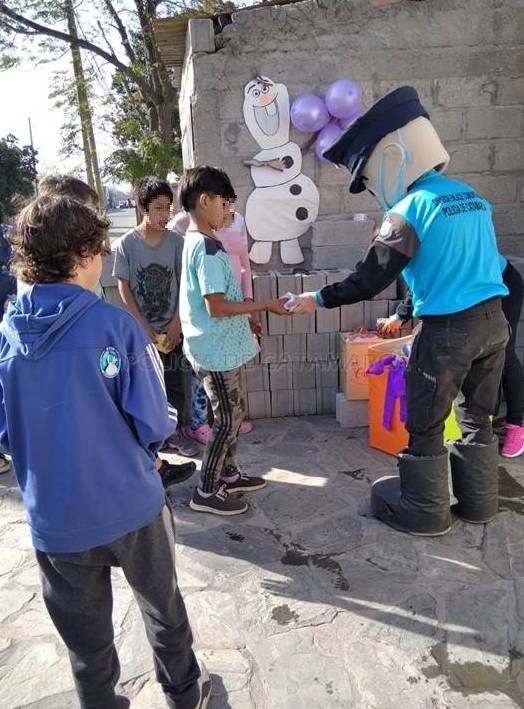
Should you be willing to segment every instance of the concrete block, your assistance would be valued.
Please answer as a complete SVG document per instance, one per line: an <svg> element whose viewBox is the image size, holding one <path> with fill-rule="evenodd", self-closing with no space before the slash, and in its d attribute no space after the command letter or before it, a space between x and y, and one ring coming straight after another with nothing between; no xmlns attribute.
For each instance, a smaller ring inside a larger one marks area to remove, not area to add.
<svg viewBox="0 0 524 709"><path fill-rule="evenodd" d="M317 412L317 393L315 389L302 389L293 391L294 405L294 416L307 415L315 415Z"/></svg>
<svg viewBox="0 0 524 709"><path fill-rule="evenodd" d="M356 194L350 193L347 187L343 190L342 197L342 204L345 213L351 216L355 214L366 214L371 224L371 229L373 229L376 216L379 212L380 208L378 204L370 193L366 191Z"/></svg>
<svg viewBox="0 0 524 709"><path fill-rule="evenodd" d="M202 52L211 53L215 52L215 35L212 19L189 19L186 35L186 49L191 53L195 53Z"/></svg>
<svg viewBox="0 0 524 709"><path fill-rule="evenodd" d="M277 295L280 297L289 292L296 294L302 293L302 283L300 274L275 272L277 283ZM283 323L273 323L275 318L279 317L269 313L271 330L278 326L284 326L286 334L292 334L296 326L304 325L304 321L307 321L308 316L292 316L283 318ZM298 332L303 331L299 329Z"/></svg>
<svg viewBox="0 0 524 709"><path fill-rule="evenodd" d="M496 100L497 104L502 105L513 105L522 106L524 103L524 77L517 78L498 78L498 90Z"/></svg>
<svg viewBox="0 0 524 709"><path fill-rule="evenodd" d="M245 367L245 375L246 391L251 392L270 391L268 364L254 364Z"/></svg>
<svg viewBox="0 0 524 709"><path fill-rule="evenodd" d="M378 318L383 318L388 317L388 301L385 300L364 301L364 324L367 329L372 330L376 329L376 322Z"/></svg>
<svg viewBox="0 0 524 709"><path fill-rule="evenodd" d="M339 267L353 269L356 263L362 259L366 251L368 246L362 247L359 245L348 244L344 245L317 246L312 248L312 266L316 269L331 269Z"/></svg>
<svg viewBox="0 0 524 709"><path fill-rule="evenodd" d="M277 363L282 361L284 356L283 343L283 335L262 335L260 338L260 361L262 364Z"/></svg>
<svg viewBox="0 0 524 709"><path fill-rule="evenodd" d="M319 246L330 246L334 245L343 246L355 246L366 247L370 244L374 223L372 220L360 221L356 221L349 219L328 220L316 222L312 228L312 247Z"/></svg>
<svg viewBox="0 0 524 709"><path fill-rule="evenodd" d="M326 282L326 274L322 271L301 275L301 292L315 292L322 289ZM316 322L317 320L317 313L301 316L297 316L293 318L293 330L294 334L309 333L315 333L317 328Z"/></svg>
<svg viewBox="0 0 524 709"><path fill-rule="evenodd" d="M511 204L517 200L518 190L518 185L514 175L468 175L465 181L473 186L478 193L494 204L502 203L507 204Z"/></svg>
<svg viewBox="0 0 524 709"><path fill-rule="evenodd" d="M364 302L341 306L340 310L341 314L341 324L340 328L341 332L345 332L353 330L363 326L364 324Z"/></svg>
<svg viewBox="0 0 524 709"><path fill-rule="evenodd" d="M334 186L320 186L319 193L320 197L319 208L319 215L331 215L338 214L341 210L341 198L340 187Z"/></svg>
<svg viewBox="0 0 524 709"><path fill-rule="evenodd" d="M332 360L325 362L317 362L315 365L315 387L318 389L334 389L338 390L339 371L338 360Z"/></svg>
<svg viewBox="0 0 524 709"><path fill-rule="evenodd" d="M293 388L292 363L290 362L281 362L279 363L269 364L269 379L271 392L282 389L286 389L290 390Z"/></svg>
<svg viewBox="0 0 524 709"><path fill-rule="evenodd" d="M450 155L450 171L454 174L489 171L491 168L491 144L487 142L476 142L473 144L461 144L448 146L448 151Z"/></svg>
<svg viewBox="0 0 524 709"><path fill-rule="evenodd" d="M281 389L271 391L271 417L277 417L294 416L294 398L292 390L279 390Z"/></svg>
<svg viewBox="0 0 524 709"><path fill-rule="evenodd" d="M248 415L249 419L267 418L271 418L271 397L269 391L261 391L257 392L247 392L247 399Z"/></svg>
<svg viewBox="0 0 524 709"><path fill-rule="evenodd" d="M287 362L305 362L307 359L307 334L294 334L292 335L286 335L283 339L283 360Z"/></svg>
<svg viewBox="0 0 524 709"><path fill-rule="evenodd" d="M328 415L335 414L337 387L325 388L316 389L317 409L317 414L322 415Z"/></svg>
<svg viewBox="0 0 524 709"><path fill-rule="evenodd" d="M521 171L524 166L524 140L506 142L498 141L494 143L494 158L493 169L501 171Z"/></svg>
<svg viewBox="0 0 524 709"><path fill-rule="evenodd" d="M277 297L276 284L276 279L274 274L266 272L256 272L252 274L253 292L253 297L256 302L272 299ZM259 313L259 317L262 327L262 334L267 335L268 333L268 314L264 312Z"/></svg>
<svg viewBox="0 0 524 709"><path fill-rule="evenodd" d="M320 333L331 332L340 330L340 307L328 309L326 308L319 308L316 313L316 331ZM342 272L338 270L325 271L325 280L327 286L338 282L343 279Z"/></svg>
<svg viewBox="0 0 524 709"><path fill-rule="evenodd" d="M331 351L330 333L315 333L313 334L307 334L307 362L315 362L326 361L334 359L334 355Z"/></svg>
<svg viewBox="0 0 524 709"><path fill-rule="evenodd" d="M458 141L462 139L463 133L463 112L460 110L448 110L444 111L431 111L431 120L441 140L445 142L450 141Z"/></svg>
<svg viewBox="0 0 524 709"><path fill-rule="evenodd" d="M342 428L353 428L367 426L369 422L369 411L368 413L369 404L368 400L347 400L343 392L336 393L336 419Z"/></svg>
<svg viewBox="0 0 524 709"><path fill-rule="evenodd" d="M494 103L497 92L497 84L486 77L469 77L447 77L441 81L437 81L437 104L446 108L461 107L488 106Z"/></svg>
<svg viewBox="0 0 524 709"><path fill-rule="evenodd" d="M314 389L316 386L316 367L318 363L310 362L296 362L292 364L292 390L303 389Z"/></svg>
<svg viewBox="0 0 524 709"><path fill-rule="evenodd" d="M521 110L517 107L502 107L478 108L469 108L466 114L466 128L465 135L466 139L482 139L505 138L520 137Z"/></svg>

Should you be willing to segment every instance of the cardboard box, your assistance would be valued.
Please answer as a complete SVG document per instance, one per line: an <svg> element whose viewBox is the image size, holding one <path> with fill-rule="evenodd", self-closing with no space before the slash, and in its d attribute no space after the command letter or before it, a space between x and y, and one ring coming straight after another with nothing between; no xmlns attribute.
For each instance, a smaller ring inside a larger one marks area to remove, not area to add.
<svg viewBox="0 0 524 709"><path fill-rule="evenodd" d="M369 390L368 379L365 374L369 361L368 353L370 346L385 342L374 332L364 332L354 331L350 332L340 333L340 350L341 354L340 367L340 383L347 400L366 400L369 396Z"/></svg>

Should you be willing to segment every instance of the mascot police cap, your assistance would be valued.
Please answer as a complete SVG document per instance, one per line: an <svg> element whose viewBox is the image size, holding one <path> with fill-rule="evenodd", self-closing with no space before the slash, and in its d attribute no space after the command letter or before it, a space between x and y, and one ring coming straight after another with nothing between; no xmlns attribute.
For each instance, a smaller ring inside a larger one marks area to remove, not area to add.
<svg viewBox="0 0 524 709"><path fill-rule="evenodd" d="M366 187L362 178L364 168L371 154L381 139L390 133L404 126L419 117L429 118L428 114L420 102L417 92L412 86L402 86L387 94L373 105L369 110L356 120L324 154L325 158L338 165L345 165L351 174L349 191L354 194L364 191Z"/></svg>

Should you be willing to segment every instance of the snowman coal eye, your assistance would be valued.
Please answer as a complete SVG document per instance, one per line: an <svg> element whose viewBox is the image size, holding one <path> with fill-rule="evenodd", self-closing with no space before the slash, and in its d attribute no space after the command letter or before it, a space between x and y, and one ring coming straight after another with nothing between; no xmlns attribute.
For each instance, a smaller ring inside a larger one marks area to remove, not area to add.
<svg viewBox="0 0 524 709"><path fill-rule="evenodd" d="M262 89L262 93L267 94L269 90L269 86L263 86Z"/></svg>
<svg viewBox="0 0 524 709"><path fill-rule="evenodd" d="M254 89L252 93L252 94L254 98L258 98L260 95L260 91L258 89Z"/></svg>

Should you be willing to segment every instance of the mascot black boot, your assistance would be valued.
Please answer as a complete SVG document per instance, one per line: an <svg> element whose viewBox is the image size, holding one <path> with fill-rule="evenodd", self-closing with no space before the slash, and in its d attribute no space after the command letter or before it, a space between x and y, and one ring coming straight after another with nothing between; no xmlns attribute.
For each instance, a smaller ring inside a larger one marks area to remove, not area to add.
<svg viewBox="0 0 524 709"><path fill-rule="evenodd" d="M496 515L498 507L498 441L494 436L492 442L488 444L454 442L448 444L450 455L451 470L454 494L458 501L452 508L452 512L457 516L467 522L480 524L488 522Z"/></svg>
<svg viewBox="0 0 524 709"><path fill-rule="evenodd" d="M404 453L399 455L398 462L400 477L391 476L378 479L373 485L371 491L371 514L397 530L420 536L440 536L451 530L451 521L448 479L448 452L436 457L419 457Z"/></svg>

